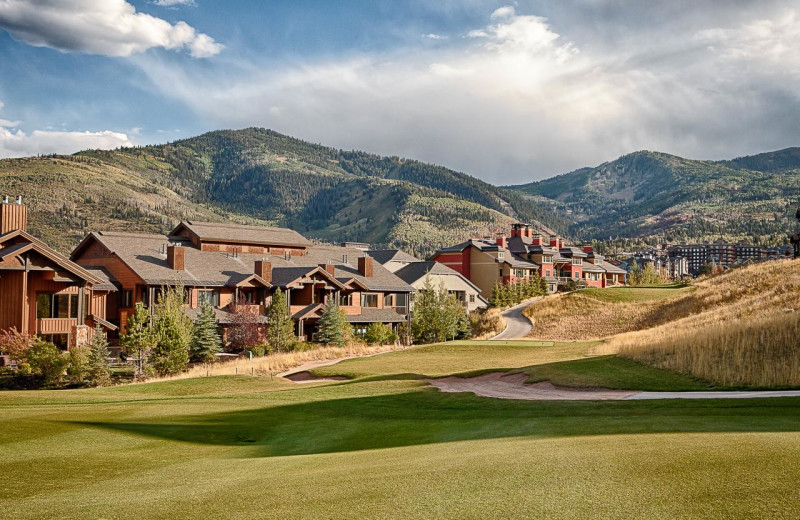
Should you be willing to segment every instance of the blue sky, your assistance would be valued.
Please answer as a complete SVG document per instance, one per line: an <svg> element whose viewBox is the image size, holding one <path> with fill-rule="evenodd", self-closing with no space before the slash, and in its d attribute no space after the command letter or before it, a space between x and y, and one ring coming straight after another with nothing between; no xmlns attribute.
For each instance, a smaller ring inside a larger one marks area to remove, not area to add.
<svg viewBox="0 0 800 520"><path fill-rule="evenodd" d="M84 148L165 142L216 129L261 126L333 146L411 157L452 167L499 184L530 181L601 162L642 148L697 158L721 159L800 144L800 2L783 0L642 2L635 0L486 1L482 0L307 1L119 0L0 0L0 157L73 152Z"/></svg>

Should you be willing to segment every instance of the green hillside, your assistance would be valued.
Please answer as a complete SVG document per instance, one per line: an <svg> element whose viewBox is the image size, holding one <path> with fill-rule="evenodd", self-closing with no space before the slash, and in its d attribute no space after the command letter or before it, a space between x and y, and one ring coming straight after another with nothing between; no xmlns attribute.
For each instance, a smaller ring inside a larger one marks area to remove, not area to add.
<svg viewBox="0 0 800 520"><path fill-rule="evenodd" d="M384 157L357 151L344 151L299 140L264 129L251 128L237 131L217 131L169 144L105 151L83 151L76 155L0 160L0 182L8 195L23 195L31 209L31 230L63 251L69 250L89 230L125 230L164 233L180 219L228 220L287 226L321 241L362 241L384 246L398 247L423 256L442 246L473 236L494 233L518 218L530 221L545 231L566 231L568 223L527 195L503 190L467 175L444 168L398 157Z"/></svg>
<svg viewBox="0 0 800 520"><path fill-rule="evenodd" d="M793 225L794 208L800 201L800 147L726 161L709 161L691 160L662 153L645 151L633 153L594 168L584 168L545 180L511 188L522 193L541 197L552 208L558 206L571 212L575 220L569 228L570 235L586 238L607 238L611 235L632 237L657 235L667 240L746 239L763 244L781 243Z"/></svg>

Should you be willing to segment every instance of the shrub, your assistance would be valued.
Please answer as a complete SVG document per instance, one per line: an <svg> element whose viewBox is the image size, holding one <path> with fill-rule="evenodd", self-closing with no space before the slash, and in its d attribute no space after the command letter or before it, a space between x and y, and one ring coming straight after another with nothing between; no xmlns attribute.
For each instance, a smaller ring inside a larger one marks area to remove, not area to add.
<svg viewBox="0 0 800 520"><path fill-rule="evenodd" d="M85 347L78 347L68 350L69 364L66 370L67 376L70 383L76 385L83 385L86 379L89 371L89 348Z"/></svg>
<svg viewBox="0 0 800 520"><path fill-rule="evenodd" d="M397 335L394 331L391 326L375 322L368 327L363 339L370 345L383 345L392 344L397 341Z"/></svg>
<svg viewBox="0 0 800 520"><path fill-rule="evenodd" d="M41 378L43 386L53 386L59 384L63 378L65 371L69 364L69 356L51 343L39 340L33 344L27 352L26 360L32 374Z"/></svg>
<svg viewBox="0 0 800 520"><path fill-rule="evenodd" d="M31 346L37 341L35 336L19 333L16 328L11 328L13 329L0 331L0 353L10 356L12 362L18 365L26 363L26 355Z"/></svg>

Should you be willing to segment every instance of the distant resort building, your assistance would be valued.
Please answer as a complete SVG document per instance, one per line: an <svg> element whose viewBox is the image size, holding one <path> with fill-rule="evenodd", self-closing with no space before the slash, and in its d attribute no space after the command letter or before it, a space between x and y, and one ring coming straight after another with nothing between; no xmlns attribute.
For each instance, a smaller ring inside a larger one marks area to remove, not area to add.
<svg viewBox="0 0 800 520"><path fill-rule="evenodd" d="M490 298L493 287L498 284L513 284L538 275L546 280L550 292L556 292L559 286L572 281L591 287L606 287L625 283L626 271L608 262L590 246L576 247L568 245L561 237L553 236L546 242L541 234L534 232L529 224L517 223L512 225L509 239L503 233L493 240L488 238L473 238L461 243L441 249L434 254L431 259L457 271L479 288L484 298Z"/></svg>

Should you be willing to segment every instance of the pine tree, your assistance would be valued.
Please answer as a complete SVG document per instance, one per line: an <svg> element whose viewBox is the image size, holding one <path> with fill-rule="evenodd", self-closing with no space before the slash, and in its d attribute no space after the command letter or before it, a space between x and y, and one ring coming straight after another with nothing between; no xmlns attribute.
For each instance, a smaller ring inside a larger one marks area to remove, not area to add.
<svg viewBox="0 0 800 520"><path fill-rule="evenodd" d="M498 308L503 306L502 301L502 286L497 283L493 286L491 296L489 302L490 306L494 307L498 307Z"/></svg>
<svg viewBox="0 0 800 520"><path fill-rule="evenodd" d="M210 362L216 360L216 354L221 351L221 340L217 328L216 318L214 310L212 306L208 300L203 300L200 306L197 320L195 321L192 333L191 350L191 360L197 362Z"/></svg>
<svg viewBox="0 0 800 520"><path fill-rule="evenodd" d="M128 318L126 326L126 332L120 337L120 342L130 356L132 354L137 357L137 373L141 375L143 371L145 360L149 357L149 352L155 342L154 334L150 326L150 315L142 303L137 303L133 313Z"/></svg>
<svg viewBox="0 0 800 520"><path fill-rule="evenodd" d="M346 313L340 309L334 298L329 298L324 308L318 324L318 333L317 337L319 342L326 345L342 346L346 344L349 338L349 330L350 326L346 319Z"/></svg>
<svg viewBox="0 0 800 520"><path fill-rule="evenodd" d="M291 350L292 346L296 343L296 337L294 333L294 323L290 317L284 293L278 288L272 297L271 304L266 308L267 322L267 331L266 335L268 343L273 350L282 351L286 351Z"/></svg>
<svg viewBox="0 0 800 520"><path fill-rule="evenodd" d="M109 352L108 349L108 344L105 337L104 332L99 323L95 329L93 338L89 346L88 359L88 381L93 386L107 386L110 382L110 373L108 359Z"/></svg>
<svg viewBox="0 0 800 520"><path fill-rule="evenodd" d="M191 340L193 324L183 311L183 307L185 299L183 286L162 288L162 293L156 306L156 319L154 329L156 341L150 356L150 360L154 368L159 375L170 375L179 373L185 369L189 360L189 349Z"/></svg>

